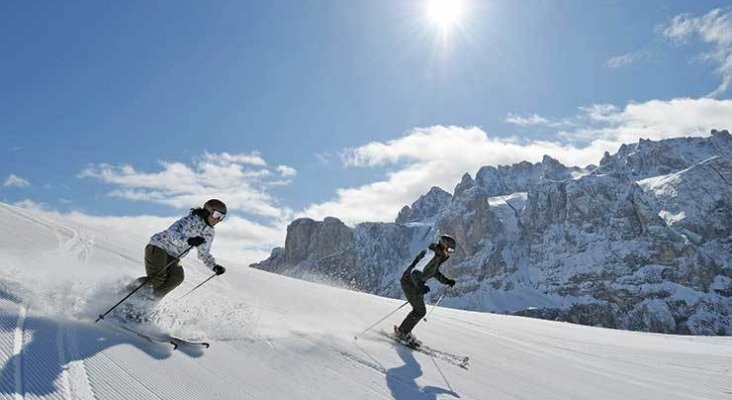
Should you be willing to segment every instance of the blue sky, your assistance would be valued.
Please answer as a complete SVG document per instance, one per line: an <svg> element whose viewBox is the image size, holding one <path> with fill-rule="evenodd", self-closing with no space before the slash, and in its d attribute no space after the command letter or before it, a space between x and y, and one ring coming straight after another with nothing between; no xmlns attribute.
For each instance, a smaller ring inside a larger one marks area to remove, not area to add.
<svg viewBox="0 0 732 400"><path fill-rule="evenodd" d="M475 173L480 166L539 160L546 153L568 164L596 163L604 150L614 151L620 143L684 135L706 135L711 128L729 128L732 123L729 85L732 81L732 9L729 1L518 1L462 0L465 8L457 23L445 29L428 19L425 0L303 1L190 2L186 1L64 2L0 1L0 153L0 200L109 223L138 225L154 230L159 218L172 218L213 195L228 201L236 217L228 226L230 256L259 257L264 249L282 242L284 227L294 217L335 215L348 222L393 220L397 211L436 184L451 191L464 172Z"/></svg>

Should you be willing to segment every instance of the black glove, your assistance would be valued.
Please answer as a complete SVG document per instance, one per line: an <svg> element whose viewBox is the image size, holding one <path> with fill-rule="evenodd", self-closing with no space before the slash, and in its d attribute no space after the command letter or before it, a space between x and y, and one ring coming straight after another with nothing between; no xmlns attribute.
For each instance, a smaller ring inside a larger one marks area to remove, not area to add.
<svg viewBox="0 0 732 400"><path fill-rule="evenodd" d="M187 243L191 246L198 246L204 243L205 241L206 240L202 237L198 236L194 237L191 237L187 239Z"/></svg>
<svg viewBox="0 0 732 400"><path fill-rule="evenodd" d="M419 288L419 290L422 295L426 294L430 291L430 287L426 285L422 284Z"/></svg>
<svg viewBox="0 0 732 400"><path fill-rule="evenodd" d="M447 279L446 284L451 287L453 287L456 283L457 282L453 279Z"/></svg>
<svg viewBox="0 0 732 400"><path fill-rule="evenodd" d="M225 268L223 266L219 265L215 265L214 269L213 267L213 272L217 273L216 274L216 275L220 275L224 273L225 272Z"/></svg>

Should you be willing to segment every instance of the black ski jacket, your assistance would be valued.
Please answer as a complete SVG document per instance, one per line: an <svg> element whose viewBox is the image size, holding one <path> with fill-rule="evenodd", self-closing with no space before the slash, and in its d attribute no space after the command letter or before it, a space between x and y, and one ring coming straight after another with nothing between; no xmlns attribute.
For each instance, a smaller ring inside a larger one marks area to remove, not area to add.
<svg viewBox="0 0 732 400"><path fill-rule="evenodd" d="M426 254L426 250L424 250L418 254L402 275L401 282L411 284L417 287L424 285L425 282L433 277L443 284L448 284L449 279L442 274L439 270L440 265L450 257L444 255L438 244L433 243L429 245L429 250L434 251L434 256L428 263L421 272L421 274L412 273L417 264Z"/></svg>

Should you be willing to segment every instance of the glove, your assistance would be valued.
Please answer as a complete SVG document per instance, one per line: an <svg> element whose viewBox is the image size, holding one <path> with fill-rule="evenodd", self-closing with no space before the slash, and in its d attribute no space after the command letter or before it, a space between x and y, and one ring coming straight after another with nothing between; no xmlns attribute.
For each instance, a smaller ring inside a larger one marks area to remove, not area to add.
<svg viewBox="0 0 732 400"><path fill-rule="evenodd" d="M457 282L453 279L447 279L447 280L446 284L452 288L456 283Z"/></svg>
<svg viewBox="0 0 732 400"><path fill-rule="evenodd" d="M419 288L419 290L422 295L426 294L430 291L430 287L426 285L422 284Z"/></svg>
<svg viewBox="0 0 732 400"><path fill-rule="evenodd" d="M223 266L219 265L215 265L214 269L213 267L213 272L217 273L216 274L216 275L220 275L224 273L226 269Z"/></svg>
<svg viewBox="0 0 732 400"><path fill-rule="evenodd" d="M191 246L198 246L204 243L205 241L206 240L202 237L198 236L194 237L191 237L187 239L187 243Z"/></svg>

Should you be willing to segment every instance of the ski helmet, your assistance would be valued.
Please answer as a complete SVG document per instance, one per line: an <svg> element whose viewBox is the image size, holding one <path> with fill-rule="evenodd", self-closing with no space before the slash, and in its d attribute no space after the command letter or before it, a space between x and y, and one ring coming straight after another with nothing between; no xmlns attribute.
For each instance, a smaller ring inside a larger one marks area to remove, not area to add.
<svg viewBox="0 0 732 400"><path fill-rule="evenodd" d="M451 236L447 234L442 234L439 240L439 244L443 247L447 249L455 249L456 247L456 240Z"/></svg>
<svg viewBox="0 0 732 400"><path fill-rule="evenodd" d="M225 204L220 200L216 199L210 199L204 203L203 208L211 212L217 211L223 214L227 214L227 208Z"/></svg>

